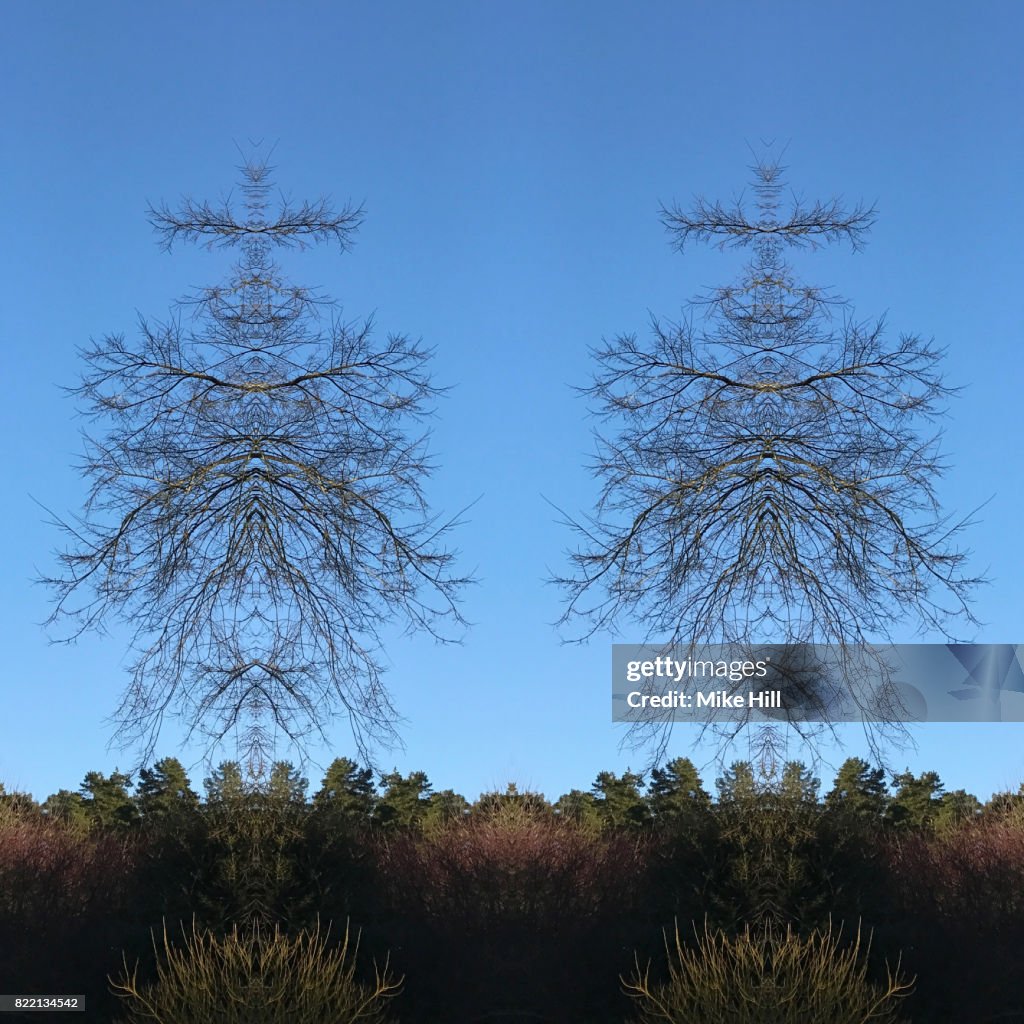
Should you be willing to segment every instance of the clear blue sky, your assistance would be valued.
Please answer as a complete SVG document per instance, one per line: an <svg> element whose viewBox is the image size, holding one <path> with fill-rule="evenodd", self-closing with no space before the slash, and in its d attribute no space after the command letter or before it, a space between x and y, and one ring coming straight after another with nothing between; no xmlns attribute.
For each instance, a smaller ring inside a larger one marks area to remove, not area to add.
<svg viewBox="0 0 1024 1024"><path fill-rule="evenodd" d="M2 296L6 481L2 518L0 781L40 797L132 759L105 746L124 682L125 633L53 647L42 630L49 595L30 578L52 568L57 536L30 495L62 514L78 510L86 487L72 466L81 451L73 403L57 387L78 381L76 346L107 333L133 333L137 311L158 319L189 287L219 281L231 254L160 253L144 213L148 201L218 198L235 182L236 142L276 141L277 183L294 197L365 201L367 216L353 253L319 250L283 263L293 281L324 287L353 317L375 311L380 331L403 331L436 346L436 382L455 387L439 406L432 447L441 466L427 489L433 508L452 513L479 497L455 542L482 582L466 595L465 612L475 625L460 648L395 636L388 677L408 749L379 755L386 767L427 771L433 785L475 795L513 780L551 796L590 785L599 770L638 767L644 755L617 750L625 727L610 724L609 637L565 647L553 627L561 595L542 580L564 565L570 538L545 498L576 514L592 507L597 485L585 467L593 448L585 405L570 389L592 373L587 347L607 336L646 328L648 311L671 318L703 287L732 280L738 260L699 248L674 255L656 213L660 201L733 197L748 181L749 143L788 142L789 183L809 198L877 201L879 219L862 254L836 248L795 262L807 282L835 286L864 318L888 312L890 331L918 333L949 347L948 382L966 386L944 427L951 469L938 488L946 508L965 514L991 497L969 539L975 569L992 575L976 606L985 626L964 640L1022 643L1020 378L1022 326L1021 188L1024 12L1016 2L926 4L489 2L127 4L17 4L5 8L0 78L4 120ZM921 725L898 767L938 770L948 788L965 787L982 797L1024 781L1021 725ZM321 764L354 751L347 724L338 722L330 749L312 748ZM158 753L196 760L169 727ZM693 755L690 732L677 726L670 753ZM848 749L831 754L835 764L865 748L850 731Z"/></svg>

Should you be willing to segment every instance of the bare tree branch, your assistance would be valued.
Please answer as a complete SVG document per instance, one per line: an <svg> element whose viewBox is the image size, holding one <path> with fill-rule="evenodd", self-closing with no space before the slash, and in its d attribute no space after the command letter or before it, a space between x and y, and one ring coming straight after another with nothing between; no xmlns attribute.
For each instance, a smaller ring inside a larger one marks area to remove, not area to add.
<svg viewBox="0 0 1024 1024"><path fill-rule="evenodd" d="M73 544L59 555L64 573L46 580L56 595L50 624L67 619L76 625L68 640L117 616L134 628L132 679L117 716L120 738L142 743L149 758L165 715L173 710L215 743L242 727L253 749L269 746L269 728L296 743L340 712L349 719L361 758L372 764L372 745L397 741L396 715L382 681L380 630L396 616L444 641L443 622L465 625L456 601L468 578L454 574L455 554L440 545L455 522L430 516L421 484L434 468L426 455L427 432L410 436L407 427L431 414L427 404L440 394L425 371L430 351L400 335L375 344L370 320L359 326L321 318L329 302L283 280L269 247L335 238L346 249L360 211L331 212L325 199L266 215L267 165L251 160L242 170L248 219L238 221L230 209L186 201L180 214L152 214L167 248L177 238L243 247L228 283L203 290L189 300L194 329L184 330L178 317L154 326L142 320L137 348L112 335L82 351L88 370L72 392L107 430L99 438L88 435L81 469L91 484L82 518L58 522Z"/></svg>
<svg viewBox="0 0 1024 1024"><path fill-rule="evenodd" d="M845 645L890 642L895 624L916 618L918 627L947 633L953 619L975 623L968 601L980 579L964 574L968 555L954 544L967 522L942 515L933 486L943 470L937 430L921 430L939 417L950 390L936 369L943 352L914 335L887 343L882 319L871 325L850 320L843 300L797 282L782 257L782 248L847 239L857 248L873 219L873 210L843 211L838 200L779 212L779 164L765 159L755 167L758 217L699 199L693 212L661 211L678 250L690 239L754 248L740 282L716 289L691 305L702 325L652 323L652 341L645 347L632 335L621 336L594 351L600 370L583 393L593 400L596 414L617 428L611 435L599 434L593 472L603 483L594 516L566 521L582 540L571 556L574 573L556 578L568 597L561 624L582 624L579 641L616 628L624 616L643 624L645 641L661 644L796 643ZM654 757L665 755L666 729Z"/></svg>

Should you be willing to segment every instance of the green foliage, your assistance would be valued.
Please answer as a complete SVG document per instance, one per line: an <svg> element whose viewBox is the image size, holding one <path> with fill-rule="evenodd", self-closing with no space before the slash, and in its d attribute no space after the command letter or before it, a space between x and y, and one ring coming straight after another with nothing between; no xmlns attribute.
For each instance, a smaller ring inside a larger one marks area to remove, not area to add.
<svg viewBox="0 0 1024 1024"><path fill-rule="evenodd" d="M403 777L397 770L382 776L380 785L385 788L374 809L374 822L385 828L413 828L421 826L430 805L431 785L425 772L417 771Z"/></svg>
<svg viewBox="0 0 1024 1024"><path fill-rule="evenodd" d="M813 804L817 804L820 785L820 780L816 777L800 762L788 762L784 767L778 785L778 792L784 801Z"/></svg>
<svg viewBox="0 0 1024 1024"><path fill-rule="evenodd" d="M635 1000L639 1013L634 1024L692 1024L866 1024L897 1024L899 1003L910 993L912 984L887 967L887 984L882 988L867 979L870 938L862 959L860 927L850 947L840 949L841 932L833 936L831 926L802 940L787 927L784 934L769 923L766 928L753 931L748 927L734 939L709 930L706 921L703 937L695 932L698 947L688 949L681 943L677 922L674 933L675 963L666 934L665 945L669 963L669 982L660 986L650 984L650 963L642 973L637 959L634 980L624 983L626 994Z"/></svg>
<svg viewBox="0 0 1024 1024"><path fill-rule="evenodd" d="M916 777L908 770L894 776L892 784L897 789L887 808L887 820L896 828L901 830L930 828L934 826L942 804L942 793L943 787L939 775L933 771L927 771Z"/></svg>
<svg viewBox="0 0 1024 1024"><path fill-rule="evenodd" d="M287 804L292 803L305 804L309 781L289 762L277 762L272 765L268 781L265 787L265 791L270 802Z"/></svg>
<svg viewBox="0 0 1024 1024"><path fill-rule="evenodd" d="M553 805L553 810L557 819L567 822L587 831L595 831L601 829L602 817L597 800L592 793L574 789L567 794L562 795Z"/></svg>
<svg viewBox="0 0 1024 1024"><path fill-rule="evenodd" d="M714 863L710 869L708 904L720 923L734 928L745 922L787 924L792 921L805 925L821 920L828 911L828 868L819 839L822 813L816 797L818 783L800 762L787 763L777 781L757 779L749 762L736 762L716 781L720 799L714 809L716 829Z"/></svg>
<svg viewBox="0 0 1024 1024"><path fill-rule="evenodd" d="M938 809L934 816L934 824L937 829L955 829L980 820L983 810L981 802L972 794L963 789L958 789L953 791L944 793L941 797Z"/></svg>
<svg viewBox="0 0 1024 1024"><path fill-rule="evenodd" d="M198 931L194 919L192 936L185 935L185 949L175 949L169 941L165 924L163 934L164 959L157 950L157 981L152 985L138 985L137 966L129 975L126 958L122 979L110 982L128 1010L123 1024L252 1024L385 1024L387 1001L399 994L402 979L392 980L386 962L382 971L375 968L375 985L361 985L355 977L358 935L349 960L349 927L339 948L327 950L329 932L321 937L319 927L290 940L275 928L272 936L264 934L258 926L240 935L237 928L220 941L210 932Z"/></svg>
<svg viewBox="0 0 1024 1024"><path fill-rule="evenodd" d="M83 794L87 796L84 803L91 827L101 829L127 830L138 822L138 811L127 789L132 783L131 777L116 770L108 777L97 771L88 771L80 788Z"/></svg>
<svg viewBox="0 0 1024 1024"><path fill-rule="evenodd" d="M1006 791L995 793L985 805L983 811L984 816L990 820L1013 822L1024 825L1024 784L1022 784L1016 792Z"/></svg>
<svg viewBox="0 0 1024 1024"><path fill-rule="evenodd" d="M515 782L509 782L504 792L494 791L482 793L471 809L473 819L484 819L501 818L505 820L518 821L534 818L547 819L553 817L553 807L542 794L528 791L520 793Z"/></svg>
<svg viewBox="0 0 1024 1024"><path fill-rule="evenodd" d="M449 825L466 820L471 812L471 806L465 797L451 789L447 789L430 795L428 806L423 816L423 823L425 827L434 828L443 828Z"/></svg>
<svg viewBox="0 0 1024 1024"><path fill-rule="evenodd" d="M368 824L373 814L376 801L376 790L374 785L372 769L360 769L357 763L346 757L335 759L328 767L320 789L314 795L312 801L314 810L336 822L354 825Z"/></svg>
<svg viewBox="0 0 1024 1024"><path fill-rule="evenodd" d="M672 826L683 827L708 811L711 803L710 795L704 790L702 781L693 763L687 758L676 758L661 768L652 769L647 795L647 803L657 823Z"/></svg>
<svg viewBox="0 0 1024 1024"><path fill-rule="evenodd" d="M265 785L244 782L237 762L224 762L205 782L209 799L201 810L206 832L201 861L196 867L196 905L206 919L220 929L231 923L274 923L306 917L315 898L308 882L304 857L305 827L309 810L303 799L307 783L288 762L276 762Z"/></svg>
<svg viewBox="0 0 1024 1024"><path fill-rule="evenodd" d="M640 792L640 788L644 785L643 776L627 770L621 777L610 771L602 771L598 775L592 789L597 798L595 804L604 828L641 828L649 824L651 820L650 811Z"/></svg>
<svg viewBox="0 0 1024 1024"><path fill-rule="evenodd" d="M49 795L41 806L43 814L49 819L75 829L87 830L90 824L90 819L85 800L81 793L60 789L57 793Z"/></svg>
<svg viewBox="0 0 1024 1024"><path fill-rule="evenodd" d="M220 764L204 781L204 787L208 803L221 802L229 802L244 796L246 789L240 765L232 760Z"/></svg>
<svg viewBox="0 0 1024 1024"><path fill-rule="evenodd" d="M884 769L871 767L868 762L860 758L848 758L841 766L837 774L833 788L826 794L824 803L828 810L872 822L880 823L885 815L889 800Z"/></svg>
<svg viewBox="0 0 1024 1024"><path fill-rule="evenodd" d="M197 813L199 808L199 796L192 788L188 776L180 762L175 758L165 758L156 762L152 769L141 768L136 788L135 803L144 824L152 826L172 826Z"/></svg>
<svg viewBox="0 0 1024 1024"><path fill-rule="evenodd" d="M741 802L753 799L758 795L758 787L753 768L749 762L739 761L734 763L715 781L719 804L731 802Z"/></svg>
<svg viewBox="0 0 1024 1024"><path fill-rule="evenodd" d="M984 984L990 961L1006 976L1024 938L1019 887L1024 791L998 795L984 808L963 789L944 794L936 773L897 775L898 795L890 800L883 773L856 757L845 762L822 802L813 772L797 761L764 778L748 762L736 762L715 781L719 799L711 801L691 761L680 757L652 771L646 797L640 797L641 775L601 772L591 792L573 790L551 805L541 793L521 792L516 785L482 795L473 807L452 789L434 793L424 772L384 775L386 812L377 817L373 775L345 757L334 760L311 804L306 802L307 782L290 762L277 762L259 779L245 778L237 762L224 762L204 780L208 799L200 803L179 761L169 757L141 771L132 804L143 825L138 836L126 832L127 775L90 772L78 793L63 790L45 800L37 821L5 811L17 797L0 787L0 946L17 949L31 930L26 954L0 969L0 980L33 978L43 991L53 979L25 971L55 949L64 972L93 964L92 975L102 986L111 947L144 954L153 921L196 917L218 937L307 931L318 918L364 921L363 946L382 959L387 949L399 949L418 991L409 995L424 1020L477 1019L495 992L522 994L528 976L530 1012L557 1006L550 1019L604 1020L625 949L658 959L658 928L664 921L699 919L731 936L824 932L829 920L870 920L882 953L891 958L904 948L923 980L913 1019L950 1005L963 948L971 949L962 1003L967 1006ZM482 979L453 1009L451 962ZM586 1012L558 996L584 975L591 979ZM1012 997L1002 992L984 1004L993 1015L1008 1009ZM957 1011L926 1019L978 1020L957 1003ZM891 843L882 826L906 830ZM377 819L384 829L353 827ZM571 947L574 959L561 961L558 952Z"/></svg>
<svg viewBox="0 0 1024 1024"><path fill-rule="evenodd" d="M39 803L33 799L30 793L16 791L8 793L3 783L0 781L0 822L7 818L23 818L27 817L36 818L40 815L41 807Z"/></svg>

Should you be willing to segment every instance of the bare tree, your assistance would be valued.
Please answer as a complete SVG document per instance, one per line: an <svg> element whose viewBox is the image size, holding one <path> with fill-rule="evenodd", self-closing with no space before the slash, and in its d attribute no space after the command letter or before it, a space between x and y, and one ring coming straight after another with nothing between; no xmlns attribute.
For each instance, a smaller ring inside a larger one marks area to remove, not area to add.
<svg viewBox="0 0 1024 1024"><path fill-rule="evenodd" d="M401 335L374 344L369 320L359 326L339 322L331 301L283 279L270 250L333 240L345 252L363 216L360 208L331 209L327 200L295 206L286 200L271 214L267 161L249 159L241 169L244 211L186 200L176 213L162 205L149 213L167 251L177 239L242 250L229 281L190 296L192 326L184 327L178 314L162 325L140 320L140 343L130 347L121 336L109 336L81 351L89 368L74 393L110 428L101 439L87 435L83 472L92 484L84 514L72 524L56 519L74 544L60 555L64 575L46 579L57 595L50 623L72 618L73 639L115 613L134 628L131 682L117 715L118 737L131 742L146 737L144 760L151 756L164 715L174 710L215 744L234 728L260 771L268 761L277 729L295 743L340 711L348 716L362 760L372 763L370 744L396 740L395 712L381 678L380 628L396 616L442 640L441 621L465 624L455 602L465 579L452 574L454 554L438 544L455 522L430 517L420 484L433 468L426 455L427 432L411 437L407 426L428 414L427 402L439 394L424 370L431 352Z"/></svg>
<svg viewBox="0 0 1024 1024"><path fill-rule="evenodd" d="M951 393L936 369L943 353L915 335L887 343L882 318L872 324L853 321L844 299L796 280L782 252L846 239L857 251L874 219L874 208L843 209L839 199L807 206L797 197L783 213L781 168L776 160L762 157L754 167L754 211L741 198L731 207L698 199L692 212L662 207L662 219L680 252L690 240L754 250L740 281L700 297L680 324L653 321L649 345L625 334L593 351L601 368L585 393L618 432L599 436L595 473L604 483L594 516L568 522L582 538L571 575L558 579L568 594L562 624L583 621L582 639L615 628L624 614L645 625L645 642L686 645L745 643L885 644L895 625L909 617L948 636L947 625L958 616L974 623L968 600L977 580L963 575L967 555L952 544L967 520L951 523L940 511L933 485L944 468L938 453L939 433L920 429L941 414L941 401ZM773 764L780 756L778 728L763 732L762 744ZM668 730L664 729L656 758L664 753Z"/></svg>

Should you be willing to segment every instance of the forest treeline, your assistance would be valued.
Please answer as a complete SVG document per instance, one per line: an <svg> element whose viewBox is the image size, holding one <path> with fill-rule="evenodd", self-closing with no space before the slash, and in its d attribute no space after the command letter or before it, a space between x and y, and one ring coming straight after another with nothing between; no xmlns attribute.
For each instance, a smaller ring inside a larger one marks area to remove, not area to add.
<svg viewBox="0 0 1024 1024"><path fill-rule="evenodd" d="M805 764L793 761L767 781L749 762L736 761L707 787L689 758L676 758L645 776L601 771L589 790L573 790L554 801L512 785L470 801L451 790L434 791L425 772L375 774L346 757L332 761L316 791L291 762L277 762L259 784L248 781L238 762L224 761L204 779L202 797L177 758L165 758L131 777L90 771L77 791L61 790L39 803L24 793L0 792L0 991L86 992L91 1018L106 1024L127 1020L113 983L136 969L138 990L157 983L163 935L184 957L190 928L207 929L206 951L253 924L296 943L322 925L336 950L348 924L360 938L357 981L373 992L377 966L387 964L403 985L386 1018L412 1024L475 1024L501 1015L557 1024L623 1024L645 1006L652 1012L680 975L667 942L675 927L712 982L728 956L738 976L765 953L764 936L792 934L810 946L828 933L869 973L853 987L873 1001L897 966L911 996L890 987L897 1015L877 1018L921 1024L1024 1019L1024 1001L1012 980L1024 942L1024 786L982 802L963 790L946 791L936 772L887 774L857 757L846 760L827 789ZM723 936L699 953L703 932ZM722 987L708 982L700 1007ZM191 1021L179 1009L159 1020ZM801 1021L838 1020L808 1011ZM800 989L817 999L819 980ZM836 959L830 954L827 977L836 979Z"/></svg>
<svg viewBox="0 0 1024 1024"><path fill-rule="evenodd" d="M328 767L319 788L310 795L310 782L290 761L275 762L262 785L248 785L238 762L225 760L204 779L202 798L179 760L169 756L140 771L136 780L121 772L88 771L77 791L61 789L40 802L23 792L8 792L0 781L0 805L19 813L95 829L128 829L249 794L272 804L284 802L317 811L329 810L334 820L383 829L403 827L423 828L488 816L499 808L515 808L530 815L596 828L645 828L670 823L721 802L758 793L820 805L823 810L841 810L886 828L945 828L975 820L998 818L1024 807L1024 782L1017 791L996 792L985 804L964 789L947 790L935 771L887 773L860 758L847 758L828 790L803 762L789 761L774 782L759 781L750 762L736 761L716 779L712 797L690 758L677 758L649 773L600 771L589 790L574 789L553 801L510 782L505 790L484 792L473 802L451 789L435 791L424 771L384 773L378 776L347 757L336 758Z"/></svg>

